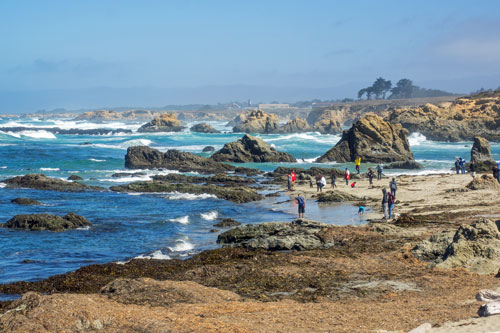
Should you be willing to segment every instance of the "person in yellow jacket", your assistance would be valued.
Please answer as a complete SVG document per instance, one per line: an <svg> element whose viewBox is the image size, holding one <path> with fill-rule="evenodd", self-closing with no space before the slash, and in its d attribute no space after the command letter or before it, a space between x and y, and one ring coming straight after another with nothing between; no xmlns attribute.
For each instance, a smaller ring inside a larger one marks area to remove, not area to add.
<svg viewBox="0 0 500 333"><path fill-rule="evenodd" d="M355 160L355 167L357 171L358 175L360 172L360 167L361 161L361 157L358 156Z"/></svg>

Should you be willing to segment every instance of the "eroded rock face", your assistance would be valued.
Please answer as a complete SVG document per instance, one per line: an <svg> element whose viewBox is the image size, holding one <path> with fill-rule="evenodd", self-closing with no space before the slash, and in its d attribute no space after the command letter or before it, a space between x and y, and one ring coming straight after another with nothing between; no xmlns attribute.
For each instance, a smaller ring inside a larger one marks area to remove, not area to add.
<svg viewBox="0 0 500 333"><path fill-rule="evenodd" d="M344 162L352 162L358 157L362 157L362 162L367 162L378 163L413 160L413 154L411 151L408 140L408 131L404 129L398 124L390 124L378 116L374 115L368 115L359 120L348 130L344 131L341 140L331 149L325 154L316 160L316 162L327 162L331 161Z"/></svg>
<svg viewBox="0 0 500 333"><path fill-rule="evenodd" d="M272 133L279 133L279 119L277 115L271 114L266 113L260 110L254 110L249 114L244 117L241 117L241 122L233 127L233 132L254 133L263 133L267 134Z"/></svg>
<svg viewBox="0 0 500 333"><path fill-rule="evenodd" d="M288 153L276 151L275 149L261 139L260 139L247 134L235 142L225 144L222 149L214 153L211 157L214 161L223 162L236 162L240 163L251 162L296 162L296 159Z"/></svg>
<svg viewBox="0 0 500 333"><path fill-rule="evenodd" d="M9 179L3 180L7 188L30 188L42 190L53 190L65 192L78 192L90 190L104 190L103 188L95 186L88 186L84 184L76 182L70 182L54 178L48 177L43 174L28 174L24 176L17 176Z"/></svg>
<svg viewBox="0 0 500 333"><path fill-rule="evenodd" d="M473 146L471 150L471 161L479 162L488 161L493 161L493 159L491 153L491 147L489 141L484 138L477 136L475 138L474 136L474 141Z"/></svg>
<svg viewBox="0 0 500 333"><path fill-rule="evenodd" d="M131 169L142 169L165 168L172 170L178 170L184 172L194 171L202 173L215 173L234 170L235 167L223 164L210 159L186 152L181 152L177 150L169 150L164 153L156 149L151 148L147 146L136 146L128 148L125 158L125 167Z"/></svg>
<svg viewBox="0 0 500 333"><path fill-rule="evenodd" d="M73 213L69 213L63 217L55 215L45 214L39 214L17 215L12 218L3 225L3 227L13 229L28 230L37 231L48 230L57 232L61 232L70 229L91 226L90 221L83 217Z"/></svg>
<svg viewBox="0 0 500 333"><path fill-rule="evenodd" d="M221 133L210 125L206 123L200 123L195 125L190 128L190 131L194 132L203 133Z"/></svg>
<svg viewBox="0 0 500 333"><path fill-rule="evenodd" d="M280 131L284 133L297 133L308 132L312 131L312 130L306 120L298 118L294 118L294 119L288 122L280 128Z"/></svg>
<svg viewBox="0 0 500 333"><path fill-rule="evenodd" d="M262 249L275 251L278 250L307 250L331 247L333 243L324 241L320 234L329 226L327 224L300 219L296 219L290 223L283 222L269 223L264 223L256 225L247 225L238 227L223 233L218 236L217 242L225 246L236 247L240 247L248 249Z"/></svg>
<svg viewBox="0 0 500 333"><path fill-rule="evenodd" d="M180 122L177 118L175 114L169 113L160 115L162 116L155 118L150 122L145 124L138 129L138 132L144 133L145 132L180 132L183 128Z"/></svg>
<svg viewBox="0 0 500 333"><path fill-rule="evenodd" d="M449 268L463 267L480 274L488 274L497 273L500 260L500 235L498 223L487 219L480 219L469 225L461 225L452 237L446 233L440 234L420 243L413 249L413 253L422 260L432 260L438 267Z"/></svg>
<svg viewBox="0 0 500 333"><path fill-rule="evenodd" d="M340 110L320 109L311 111L307 118L308 125L315 131L325 134L335 134L342 133L342 129L341 126L346 118L346 114L345 110Z"/></svg>

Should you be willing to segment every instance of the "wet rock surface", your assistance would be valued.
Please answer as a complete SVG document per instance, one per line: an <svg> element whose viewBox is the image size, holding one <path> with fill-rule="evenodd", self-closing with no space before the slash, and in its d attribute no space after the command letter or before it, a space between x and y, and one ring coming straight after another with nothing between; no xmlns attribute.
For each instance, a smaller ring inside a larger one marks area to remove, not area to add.
<svg viewBox="0 0 500 333"><path fill-rule="evenodd" d="M190 130L191 132L206 133L221 133L210 125L206 123L200 123L191 127Z"/></svg>
<svg viewBox="0 0 500 333"><path fill-rule="evenodd" d="M271 114L266 113L260 110L253 110L250 114L239 117L238 123L233 128L233 132L236 133L240 132L247 133L262 133L267 134L280 132L279 123L279 119L277 115Z"/></svg>
<svg viewBox="0 0 500 333"><path fill-rule="evenodd" d="M359 120L348 130L344 131L341 140L325 154L317 159L316 162L328 162L332 161L341 162L353 162L357 157L361 157L364 162L380 163L389 162L414 160L413 155L411 151L408 140L408 131L402 128L401 125L388 123L378 116L374 115L367 115Z"/></svg>
<svg viewBox="0 0 500 333"><path fill-rule="evenodd" d="M252 162L296 162L295 158L289 154L284 152L280 152L276 150L267 143L260 139L247 134L237 141L225 144L222 149L214 153L211 157L214 161L223 162L235 162L239 163Z"/></svg>
<svg viewBox="0 0 500 333"><path fill-rule="evenodd" d="M270 250L274 251L279 250L307 250L323 248L328 248L334 244L331 242L325 242L320 235L328 226L327 224L300 219L297 219L289 223L284 222L268 223L264 223L256 225L247 225L238 227L223 233L218 236L217 242L225 246L240 247L253 250L258 249Z"/></svg>
<svg viewBox="0 0 500 333"><path fill-rule="evenodd" d="M215 151L215 148L212 146L207 146L203 148L202 152L211 152Z"/></svg>
<svg viewBox="0 0 500 333"><path fill-rule="evenodd" d="M218 227L224 227L224 228L228 227L232 227L241 225L241 223L231 218L224 218L219 222L213 225L213 226Z"/></svg>
<svg viewBox="0 0 500 333"><path fill-rule="evenodd" d="M39 214L17 215L2 225L2 226L6 228L22 230L41 231L46 230L60 232L70 229L74 229L82 227L87 227L91 226L90 221L83 217L73 213L69 213L63 217L57 215L43 214Z"/></svg>
<svg viewBox="0 0 500 333"><path fill-rule="evenodd" d="M125 157L125 167L131 169L142 169L165 168L171 170L177 170L183 172L187 172L194 171L202 173L215 173L235 170L235 167L217 162L211 159L195 155L191 153L178 151L179 150L169 150L164 153L156 149L151 148L147 146L135 146L127 148L127 153Z"/></svg>
<svg viewBox="0 0 500 333"><path fill-rule="evenodd" d="M363 198L357 197L357 196L344 193L337 191L327 191L325 192L321 192L315 195L316 198L318 202L323 203L336 203L354 201L360 201L365 199Z"/></svg>
<svg viewBox="0 0 500 333"><path fill-rule="evenodd" d="M77 175L70 175L68 178L68 180L78 181L83 180L83 178Z"/></svg>
<svg viewBox="0 0 500 333"><path fill-rule="evenodd" d="M232 176L224 174L217 174L214 176L204 177L181 175L183 174L171 174L167 175L162 175L152 176L153 180L158 181L162 181L176 183L195 183L214 184L230 186L241 185L251 185L256 183L255 179L251 178Z"/></svg>
<svg viewBox="0 0 500 333"><path fill-rule="evenodd" d="M48 177L43 174L28 174L24 176L18 176L1 181L6 184L6 188L29 188L43 190L52 190L66 192L79 192L91 190L95 190L99 191L105 189L100 187L94 186L89 186L81 183L75 182L71 182L49 177Z"/></svg>
<svg viewBox="0 0 500 333"><path fill-rule="evenodd" d="M11 202L20 205L42 205L42 203L34 199L28 198L14 198L16 199L12 199Z"/></svg>
<svg viewBox="0 0 500 333"><path fill-rule="evenodd" d="M423 169L424 167L423 165L413 160L408 160L410 161L405 161L393 162L386 165L384 165L384 169Z"/></svg>
<svg viewBox="0 0 500 333"><path fill-rule="evenodd" d="M140 133L159 132L178 132L184 129L181 125L180 121L177 118L175 114L169 113L160 115L162 116L155 118L150 122L145 124L136 131Z"/></svg>

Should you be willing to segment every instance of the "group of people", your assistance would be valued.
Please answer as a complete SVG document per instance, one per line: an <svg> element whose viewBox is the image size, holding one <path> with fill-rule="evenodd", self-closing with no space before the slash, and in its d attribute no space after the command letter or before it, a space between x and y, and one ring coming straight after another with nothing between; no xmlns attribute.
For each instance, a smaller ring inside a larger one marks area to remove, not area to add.
<svg viewBox="0 0 500 333"><path fill-rule="evenodd" d="M392 219L394 216L393 212L396 201L397 182L396 182L395 178L392 178L391 183L390 181L389 186L390 192L388 192L386 188L382 188L382 210L384 214L384 219Z"/></svg>
<svg viewBox="0 0 500 333"><path fill-rule="evenodd" d="M466 172L466 161L465 159L461 157L457 157L455 161L455 164L456 174L465 174Z"/></svg>
<svg viewBox="0 0 500 333"><path fill-rule="evenodd" d="M288 184L287 182L288 187L288 191L293 191L294 186L296 178L296 175L294 170L293 170L287 175L288 179Z"/></svg>

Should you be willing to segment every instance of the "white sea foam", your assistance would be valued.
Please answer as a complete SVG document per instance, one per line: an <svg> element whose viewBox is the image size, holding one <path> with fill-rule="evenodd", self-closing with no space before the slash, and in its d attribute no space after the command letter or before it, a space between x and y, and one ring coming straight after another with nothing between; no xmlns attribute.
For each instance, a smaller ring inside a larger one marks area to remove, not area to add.
<svg viewBox="0 0 500 333"><path fill-rule="evenodd" d="M204 194L197 194L185 193L173 192L169 194L168 193L167 198L170 200L199 200L213 198L217 198L215 195L203 193Z"/></svg>
<svg viewBox="0 0 500 333"><path fill-rule="evenodd" d="M43 167L39 169L42 171L60 171L60 169L59 168L58 168Z"/></svg>
<svg viewBox="0 0 500 333"><path fill-rule="evenodd" d="M153 141L146 139L135 139L127 141L119 144L92 144L92 146L100 148L119 149L126 149L132 146L150 146L153 142Z"/></svg>
<svg viewBox="0 0 500 333"><path fill-rule="evenodd" d="M7 166L1 166L0 169L7 169Z"/></svg>
<svg viewBox="0 0 500 333"><path fill-rule="evenodd" d="M149 254L136 256L134 259L152 259L163 260L167 260L171 259L168 255L164 254L163 254L161 250L157 250Z"/></svg>
<svg viewBox="0 0 500 333"><path fill-rule="evenodd" d="M22 136L18 133L15 133L10 131L4 132L6 131L0 131L0 134L3 134L11 136L16 138L20 138Z"/></svg>
<svg viewBox="0 0 500 333"><path fill-rule="evenodd" d="M202 213L200 214L203 219L211 221L211 220L215 220L218 216L218 212L214 210L207 213Z"/></svg>
<svg viewBox="0 0 500 333"><path fill-rule="evenodd" d="M303 159L299 159L298 158L297 163L314 163L316 159L320 157L321 156L316 156L318 157Z"/></svg>
<svg viewBox="0 0 500 333"><path fill-rule="evenodd" d="M413 132L408 138L408 139L410 146L416 146L420 145L426 141L427 141L426 137L423 135L417 132Z"/></svg>
<svg viewBox="0 0 500 333"><path fill-rule="evenodd" d="M0 183L0 188L5 188L6 186L6 184L1 182Z"/></svg>
<svg viewBox="0 0 500 333"><path fill-rule="evenodd" d="M388 170L387 173L384 169L384 174L385 174L389 176L410 175L422 175L443 174L450 174L455 172L449 168L444 168L442 169L428 169L420 170L416 171L416 170L395 171L393 172Z"/></svg>
<svg viewBox="0 0 500 333"><path fill-rule="evenodd" d="M14 134L17 134L21 136L33 138L38 139L56 139L56 136L52 133L45 130L41 130L35 131L37 130L24 130Z"/></svg>
<svg viewBox="0 0 500 333"><path fill-rule="evenodd" d="M167 248L173 252L182 252L192 250L194 247L194 245L188 241L187 236L186 238L178 239L175 241L175 245L173 247L169 247Z"/></svg>
<svg viewBox="0 0 500 333"><path fill-rule="evenodd" d="M171 222L175 222L183 224L188 224L189 222L189 217L187 214L186 216L170 219L168 220Z"/></svg>
<svg viewBox="0 0 500 333"><path fill-rule="evenodd" d="M107 160L103 160L91 158L88 160L96 162L104 162Z"/></svg>
<svg viewBox="0 0 500 333"><path fill-rule="evenodd" d="M90 228L90 226L86 226L84 227L80 227L75 230L89 230Z"/></svg>
<svg viewBox="0 0 500 333"><path fill-rule="evenodd" d="M336 144L340 139L340 135L323 135L317 132L312 133L296 133L285 135L281 135L274 138L266 138L263 140L267 142L282 141L311 141L319 143L328 144Z"/></svg>
<svg viewBox="0 0 500 333"><path fill-rule="evenodd" d="M3 124L0 124L0 128L5 127L13 127L40 128L59 128L64 130L71 129L79 129L88 130L101 128L112 129L125 129L135 131L143 124L137 123L111 122L101 123L96 123L85 121L78 121L70 120L58 119L56 120L47 121L43 124L38 123L38 124L27 123L18 121L9 121Z"/></svg>

